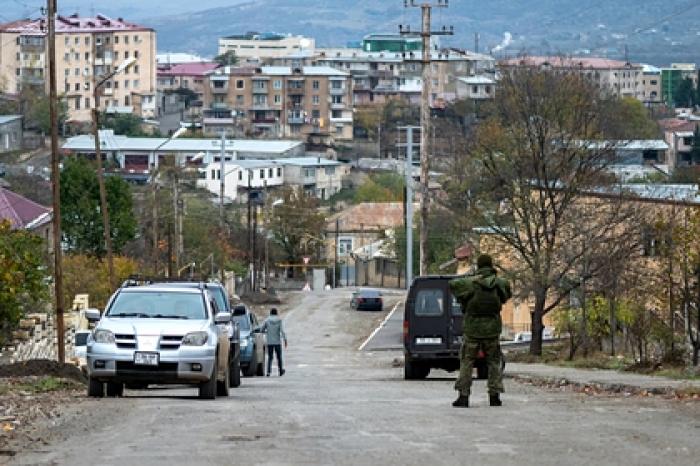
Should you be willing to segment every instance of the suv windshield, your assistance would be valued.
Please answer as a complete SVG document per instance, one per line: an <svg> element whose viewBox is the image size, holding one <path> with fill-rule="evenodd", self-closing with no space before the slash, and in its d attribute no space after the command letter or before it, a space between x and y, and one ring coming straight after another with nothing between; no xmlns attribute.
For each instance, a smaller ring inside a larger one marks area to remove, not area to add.
<svg viewBox="0 0 700 466"><path fill-rule="evenodd" d="M112 305L107 315L114 318L122 317L191 319L198 320L206 319L206 312L201 294L197 293L168 292L135 291L131 292L123 292L118 295Z"/></svg>
<svg viewBox="0 0 700 466"><path fill-rule="evenodd" d="M211 294L214 298L216 302L219 312L227 312L227 308L226 298L222 287L216 286L211 286L209 287Z"/></svg>
<svg viewBox="0 0 700 466"><path fill-rule="evenodd" d="M245 331L251 330L250 329L250 321L247 315L235 315L233 318L235 322L237 322L239 325L240 330Z"/></svg>

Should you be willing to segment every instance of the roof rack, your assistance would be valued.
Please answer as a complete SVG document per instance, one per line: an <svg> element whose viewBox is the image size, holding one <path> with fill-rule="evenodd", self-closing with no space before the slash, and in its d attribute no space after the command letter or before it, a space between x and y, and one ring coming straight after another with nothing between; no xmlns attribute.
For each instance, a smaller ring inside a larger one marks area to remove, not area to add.
<svg viewBox="0 0 700 466"><path fill-rule="evenodd" d="M128 277L122 284L122 288L138 286L151 285L161 283L176 283L180 282L185 283L197 283L200 289L204 289L208 283L218 283L217 281L209 280L199 280L182 277L172 277L152 276L148 276L135 274Z"/></svg>

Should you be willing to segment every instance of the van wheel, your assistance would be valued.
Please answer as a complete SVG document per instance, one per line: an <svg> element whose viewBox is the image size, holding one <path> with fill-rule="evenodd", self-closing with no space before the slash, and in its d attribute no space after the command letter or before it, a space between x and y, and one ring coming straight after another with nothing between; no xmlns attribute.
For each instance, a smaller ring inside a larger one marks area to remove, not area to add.
<svg viewBox="0 0 700 466"><path fill-rule="evenodd" d="M430 371L430 367L425 364L412 361L406 358L404 366L404 380L417 380L424 379L428 376Z"/></svg>
<svg viewBox="0 0 700 466"><path fill-rule="evenodd" d="M478 365L476 366L477 372L477 379L482 380L488 379L488 368L485 364L483 365Z"/></svg>

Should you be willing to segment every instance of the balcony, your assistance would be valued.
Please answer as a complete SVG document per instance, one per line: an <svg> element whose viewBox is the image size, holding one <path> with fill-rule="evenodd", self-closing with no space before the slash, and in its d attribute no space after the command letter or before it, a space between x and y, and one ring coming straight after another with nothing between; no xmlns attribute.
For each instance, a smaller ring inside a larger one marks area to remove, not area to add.
<svg viewBox="0 0 700 466"><path fill-rule="evenodd" d="M330 120L331 123L353 123L353 118L352 116L348 117L345 116L341 117L331 117Z"/></svg>
<svg viewBox="0 0 700 466"><path fill-rule="evenodd" d="M331 109L336 110L342 110L346 109L347 106L346 103L342 102L343 103L332 103L331 105Z"/></svg>
<svg viewBox="0 0 700 466"><path fill-rule="evenodd" d="M289 116L287 120L288 124L293 125L303 125L305 122L305 118L302 116L296 115L294 116Z"/></svg>
<svg viewBox="0 0 700 466"><path fill-rule="evenodd" d="M254 110L274 110L275 108L273 105L268 102L256 102L258 103L253 103L251 107Z"/></svg>
<svg viewBox="0 0 700 466"><path fill-rule="evenodd" d="M111 57L106 57L104 58L96 58L94 61L94 65L97 66L101 66L112 65L113 61Z"/></svg>
<svg viewBox="0 0 700 466"><path fill-rule="evenodd" d="M358 91L369 91L371 90L371 86L367 83L355 83L353 86L353 91L357 92Z"/></svg>
<svg viewBox="0 0 700 466"><path fill-rule="evenodd" d="M267 94L268 92L268 87L266 86L253 86L252 93L255 94Z"/></svg>
<svg viewBox="0 0 700 466"><path fill-rule="evenodd" d="M213 102L211 105L211 109L214 110L229 110L229 108L228 103L222 102Z"/></svg>
<svg viewBox="0 0 700 466"><path fill-rule="evenodd" d="M346 91L346 88L332 88L331 86L330 93L332 95L345 95Z"/></svg>
<svg viewBox="0 0 700 466"><path fill-rule="evenodd" d="M211 89L212 93L217 94L224 94L228 93L228 86L225 82L223 86L218 86L212 85L215 83L212 83ZM218 85L221 82L217 82Z"/></svg>
<svg viewBox="0 0 700 466"><path fill-rule="evenodd" d="M303 88L289 88L287 92L289 96L290 95L304 95L305 93L305 89Z"/></svg>

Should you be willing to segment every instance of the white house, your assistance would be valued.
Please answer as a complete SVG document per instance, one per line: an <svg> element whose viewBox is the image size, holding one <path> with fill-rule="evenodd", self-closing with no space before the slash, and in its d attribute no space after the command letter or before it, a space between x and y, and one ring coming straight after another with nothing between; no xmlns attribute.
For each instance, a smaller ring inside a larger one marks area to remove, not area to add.
<svg viewBox="0 0 700 466"><path fill-rule="evenodd" d="M485 75L479 75L475 76L461 77L457 78L457 86L456 90L458 99L474 99L476 100L491 99L495 98L496 84L496 80L492 77Z"/></svg>
<svg viewBox="0 0 700 466"><path fill-rule="evenodd" d="M224 167L224 195L227 199L235 201L249 189L274 189L284 184L284 165L277 160L239 160L234 162L225 162ZM206 168L200 169L200 178L196 185L220 196L221 184L221 163L209 163Z"/></svg>

